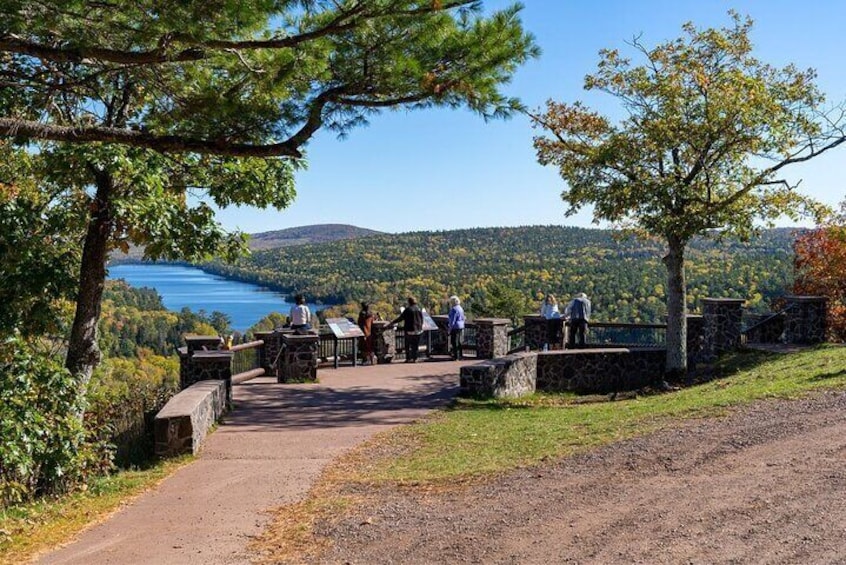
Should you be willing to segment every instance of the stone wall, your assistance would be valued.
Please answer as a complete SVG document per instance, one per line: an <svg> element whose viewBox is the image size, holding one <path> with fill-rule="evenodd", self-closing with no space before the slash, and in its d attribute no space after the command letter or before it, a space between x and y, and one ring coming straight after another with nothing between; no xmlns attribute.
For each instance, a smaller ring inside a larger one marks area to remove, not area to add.
<svg viewBox="0 0 846 565"><path fill-rule="evenodd" d="M787 343L796 344L812 344L821 343L826 340L826 333L827 299L823 297L809 296L786 296L785 300L787 304L785 326L785 339Z"/></svg>
<svg viewBox="0 0 846 565"><path fill-rule="evenodd" d="M547 330L546 319L541 316L524 316L523 321L524 321L525 333L524 343L530 350L535 351L541 350L546 340Z"/></svg>
<svg viewBox="0 0 846 565"><path fill-rule="evenodd" d="M156 416L154 422L155 452L158 456L167 457L189 453L196 454L210 429L228 409L226 401L227 382L219 380L205 380L194 384L171 398L165 406Z"/></svg>
<svg viewBox="0 0 846 565"><path fill-rule="evenodd" d="M536 353L522 352L462 367L460 377L460 395L465 396L485 398L496 397L516 397L533 393L535 389L537 366L537 357Z"/></svg>
<svg viewBox="0 0 846 565"><path fill-rule="evenodd" d="M264 345L260 350L260 366L265 369L265 374L275 376L279 379L278 369L280 365L280 353L284 347L283 336L294 332L288 328L287 330L276 330L268 332L255 332L255 339L259 339L264 341Z"/></svg>
<svg viewBox="0 0 846 565"><path fill-rule="evenodd" d="M618 391L639 389L661 381L665 372L666 348L601 348L557 351L538 353L537 370L537 390L548 392L563 392L570 391L582 394L596 393L603 394Z"/></svg>

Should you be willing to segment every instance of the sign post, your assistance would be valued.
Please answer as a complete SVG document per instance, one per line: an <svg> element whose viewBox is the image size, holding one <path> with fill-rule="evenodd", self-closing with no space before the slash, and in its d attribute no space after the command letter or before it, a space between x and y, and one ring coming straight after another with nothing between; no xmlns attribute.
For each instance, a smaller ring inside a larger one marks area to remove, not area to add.
<svg viewBox="0 0 846 565"><path fill-rule="evenodd" d="M354 367L357 365L358 347L358 338L364 337L364 334L358 326L347 318L327 318L326 323L332 331L334 338L334 368L338 369L339 363L339 339L353 339L353 354L352 363Z"/></svg>

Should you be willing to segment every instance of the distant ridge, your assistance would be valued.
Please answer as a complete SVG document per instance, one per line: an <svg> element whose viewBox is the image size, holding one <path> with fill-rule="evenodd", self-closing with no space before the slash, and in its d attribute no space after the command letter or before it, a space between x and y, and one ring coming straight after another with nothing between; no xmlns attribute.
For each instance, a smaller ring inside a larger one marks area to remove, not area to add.
<svg viewBox="0 0 846 565"><path fill-rule="evenodd" d="M250 235L249 247L253 250L266 250L289 246L317 243L322 243L343 240L356 239L362 237L384 234L381 232L344 224L320 224L295 227L280 230L263 232Z"/></svg>

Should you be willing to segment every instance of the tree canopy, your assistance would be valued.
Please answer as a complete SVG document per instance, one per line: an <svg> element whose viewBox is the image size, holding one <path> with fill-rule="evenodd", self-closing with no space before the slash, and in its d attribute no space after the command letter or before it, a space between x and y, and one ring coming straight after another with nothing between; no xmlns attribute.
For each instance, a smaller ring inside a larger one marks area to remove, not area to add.
<svg viewBox="0 0 846 565"><path fill-rule="evenodd" d="M466 107L486 118L510 115L520 104L500 91L519 65L538 53L533 38L522 29L519 4L486 15L477 0L164 0L112 3L90 0L0 1L0 134L40 160L40 182L64 187L88 217L82 245L76 316L70 336L68 368L87 375L98 360L95 334L109 251L140 244L149 258L199 258L213 252L231 257L244 249L244 238L226 233L214 219L212 204L286 208L295 196L294 174L303 163L304 144L321 128L343 135L386 108Z"/></svg>
<svg viewBox="0 0 846 565"><path fill-rule="evenodd" d="M794 217L806 212L817 213L821 207L795 190L796 186L781 176L785 168L830 150L846 141L842 106L827 110L813 70L801 70L792 65L778 69L755 58L750 37L752 20L731 12L732 27L703 30L686 23L683 36L648 49L637 37L629 45L643 63L637 65L615 49L602 50L597 71L585 78L585 89L606 92L618 100L625 115L617 122L578 103L549 102L545 112L532 116L543 133L534 142L540 164L555 166L567 185L562 195L570 214L586 205L594 206L594 217L665 238L667 245L669 336L668 366L685 371L684 352L684 248L693 236L715 230L747 236L758 219L770 222L783 215Z"/></svg>

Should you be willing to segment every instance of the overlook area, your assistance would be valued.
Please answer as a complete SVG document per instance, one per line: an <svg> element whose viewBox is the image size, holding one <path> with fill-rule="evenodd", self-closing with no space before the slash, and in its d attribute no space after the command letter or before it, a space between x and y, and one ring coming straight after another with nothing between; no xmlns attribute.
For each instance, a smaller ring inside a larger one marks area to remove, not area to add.
<svg viewBox="0 0 846 565"><path fill-rule="evenodd" d="M824 10L740 0L730 9L715 2L508 0L37 0L0 1L0 563L232 565L246 563L838 563L843 560L846 433L846 76L842 71L846 4L828 3Z"/></svg>

